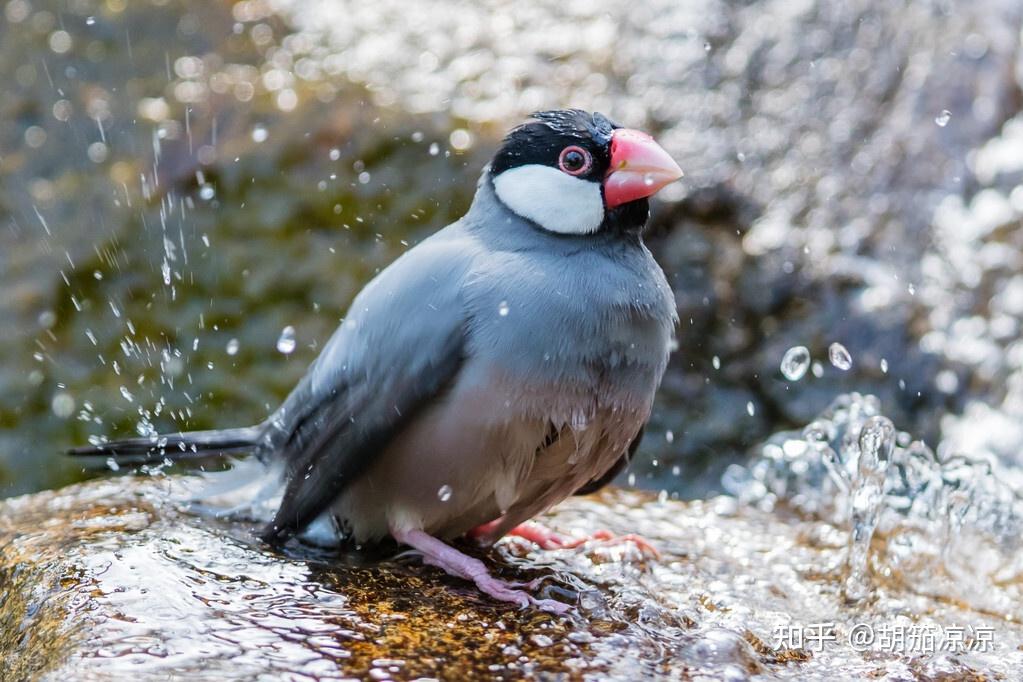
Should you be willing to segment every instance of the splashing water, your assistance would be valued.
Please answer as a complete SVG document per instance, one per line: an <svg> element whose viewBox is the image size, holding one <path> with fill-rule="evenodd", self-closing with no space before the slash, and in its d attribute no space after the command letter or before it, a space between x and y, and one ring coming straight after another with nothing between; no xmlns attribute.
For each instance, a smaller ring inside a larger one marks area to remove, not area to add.
<svg viewBox="0 0 1023 682"><path fill-rule="evenodd" d="M810 366L811 358L808 348L804 346L795 346L787 350L784 355L779 369L788 381L797 381L805 375Z"/></svg>
<svg viewBox="0 0 1023 682"><path fill-rule="evenodd" d="M852 366L852 359L850 353L842 344L836 342L829 345L829 360L833 366L843 371L848 371Z"/></svg>
<svg viewBox="0 0 1023 682"><path fill-rule="evenodd" d="M911 586L919 593L952 595L979 609L987 609L1014 618L1023 617L1023 541L1023 501L1015 491L1021 489L1017 474L988 461L957 455L938 456L927 445L898 430L881 412L878 398L854 393L841 396L801 431L775 433L760 449L760 456L747 467L732 465L721 480L726 490L743 501L767 509L787 507L846 529L848 550L844 567L844 596L854 603L870 597L880 582L892 581Z"/></svg>

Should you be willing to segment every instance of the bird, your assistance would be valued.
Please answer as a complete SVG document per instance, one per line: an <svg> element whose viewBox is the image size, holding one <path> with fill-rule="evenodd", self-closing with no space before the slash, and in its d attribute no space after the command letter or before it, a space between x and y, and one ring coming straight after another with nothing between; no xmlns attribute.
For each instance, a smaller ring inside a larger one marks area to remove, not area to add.
<svg viewBox="0 0 1023 682"><path fill-rule="evenodd" d="M678 318L674 295L665 275L642 240L652 195L684 175L672 157L648 134L617 125L601 113L566 109L536 112L507 134L477 182L474 198L464 216L407 250L362 289L322 351L278 409L256 426L113 441L72 449L72 455L143 461L252 454L274 492L275 509L259 537L277 547L297 536L367 544L391 539L421 554L424 562L470 582L493 599L561 614L571 607L495 577L482 561L452 546L451 541L467 535L488 546L572 494L591 492L611 480L634 454L669 359Z"/></svg>

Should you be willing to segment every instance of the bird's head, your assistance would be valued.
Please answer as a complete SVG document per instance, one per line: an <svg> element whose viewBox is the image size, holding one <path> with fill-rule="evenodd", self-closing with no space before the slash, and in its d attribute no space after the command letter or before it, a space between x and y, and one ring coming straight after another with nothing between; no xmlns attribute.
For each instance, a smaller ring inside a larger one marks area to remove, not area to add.
<svg viewBox="0 0 1023 682"><path fill-rule="evenodd" d="M601 114L575 110L556 110L535 113L530 121L512 130L491 163L489 172L497 198L511 211L549 232L571 235L586 235L608 230L639 230L645 223L649 213L647 199L664 186L682 177L682 170L648 134L618 126Z"/></svg>

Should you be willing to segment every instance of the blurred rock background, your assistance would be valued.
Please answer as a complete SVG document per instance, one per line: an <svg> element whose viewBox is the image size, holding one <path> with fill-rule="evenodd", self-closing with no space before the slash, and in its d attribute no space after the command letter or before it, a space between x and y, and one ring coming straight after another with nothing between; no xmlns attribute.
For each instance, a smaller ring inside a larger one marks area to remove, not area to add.
<svg viewBox="0 0 1023 682"><path fill-rule="evenodd" d="M572 106L603 111L623 124L652 130L686 170L686 178L656 205L649 241L675 288L681 319L679 344L639 457L628 478L639 485L694 497L717 487L722 469L772 432L804 424L842 391L874 392L898 426L938 446L1017 461L1023 441L1023 229L1022 7L1012 0L893 3L859 0L608 3L595 2L355 3L329 1L9 0L0 17L0 372L0 496L57 485L83 476L58 450L91 437L251 423L263 417L300 377L362 284L404 250L465 211L477 176L504 130L538 108ZM815 363L802 379L789 382L778 369L787 348L807 346ZM850 351L853 366L845 372L828 362L828 347L837 341Z"/></svg>

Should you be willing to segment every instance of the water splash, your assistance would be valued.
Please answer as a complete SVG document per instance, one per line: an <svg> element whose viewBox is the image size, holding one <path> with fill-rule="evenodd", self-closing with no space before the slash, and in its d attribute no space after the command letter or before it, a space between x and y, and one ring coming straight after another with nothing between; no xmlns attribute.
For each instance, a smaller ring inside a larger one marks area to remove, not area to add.
<svg viewBox="0 0 1023 682"><path fill-rule="evenodd" d="M1022 489L1017 472L1004 469L994 462L958 454L940 456L922 442L899 430L882 414L877 397L855 393L840 396L803 430L777 433L761 446L759 456L748 467L730 466L721 483L742 502L768 509L784 506L846 529L847 556L844 567L844 594L848 600L859 601L870 597L879 580L912 584L917 591L952 595L973 605L1015 617L1023 616L1023 562L1018 554L1023 545L1023 502L1016 490Z"/></svg>
<svg viewBox="0 0 1023 682"><path fill-rule="evenodd" d="M785 378L791 381L797 381L803 377L809 368L811 360L810 352L806 346L795 346L787 350L784 355L781 362L780 369Z"/></svg>
<svg viewBox="0 0 1023 682"><path fill-rule="evenodd" d="M852 358L848 350L840 343L836 342L829 345L829 360L833 366L843 371L848 371L852 366Z"/></svg>

